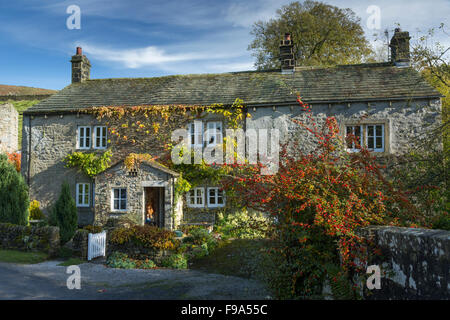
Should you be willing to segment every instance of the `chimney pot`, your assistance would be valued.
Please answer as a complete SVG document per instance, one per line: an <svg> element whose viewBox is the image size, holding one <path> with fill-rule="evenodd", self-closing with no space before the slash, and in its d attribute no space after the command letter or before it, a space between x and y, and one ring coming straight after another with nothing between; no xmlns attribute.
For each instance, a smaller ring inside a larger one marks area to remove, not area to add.
<svg viewBox="0 0 450 320"><path fill-rule="evenodd" d="M82 55L82 48L81 47L77 47L76 50L76 55Z"/></svg>

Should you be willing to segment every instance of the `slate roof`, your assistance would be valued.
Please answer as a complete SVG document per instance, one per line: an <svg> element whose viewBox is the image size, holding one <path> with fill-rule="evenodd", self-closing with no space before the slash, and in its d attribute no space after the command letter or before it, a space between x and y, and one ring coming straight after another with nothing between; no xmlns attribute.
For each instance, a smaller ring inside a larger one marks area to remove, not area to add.
<svg viewBox="0 0 450 320"><path fill-rule="evenodd" d="M388 100L438 97L442 96L426 82L420 74L411 68L399 68L387 63L348 65L324 68L312 67L297 68L293 74L282 75L280 70L236 72L217 74L183 75L146 78L95 79L69 85L52 96L28 109L26 113L61 111L73 111L94 106L162 105L168 104L207 105L215 103L232 104L236 98L243 99L246 105L271 105L295 102L298 91L306 103L321 103Z"/></svg>

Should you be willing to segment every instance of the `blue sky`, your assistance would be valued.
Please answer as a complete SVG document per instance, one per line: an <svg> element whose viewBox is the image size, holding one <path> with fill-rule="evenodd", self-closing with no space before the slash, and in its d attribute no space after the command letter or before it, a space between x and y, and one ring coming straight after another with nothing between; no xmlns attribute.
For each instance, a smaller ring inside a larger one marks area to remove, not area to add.
<svg viewBox="0 0 450 320"><path fill-rule="evenodd" d="M75 46L82 46L92 65L91 78L131 77L148 77L175 74L204 73L215 73L253 69L254 59L247 48L252 39L250 32L252 23L260 19L267 20L274 16L276 9L292 1L276 0L251 0L247 1L229 0L216 1L212 0L161 1L149 0L71 0L65 1L33 0L0 1L0 84L22 85L53 89L61 89L70 83L70 58L75 52ZM368 39L374 40L373 32L381 32L386 28L392 30L397 22L414 37L418 31L438 26L441 21L450 26L450 0L371 0L330 0L324 2L341 7L350 8L360 17ZM81 30L69 30L65 24L69 15L66 11L69 5L78 5L81 10ZM366 24L369 15L366 11L370 5L377 5L381 10L381 30L368 30ZM450 39L440 37L440 41L448 45Z"/></svg>

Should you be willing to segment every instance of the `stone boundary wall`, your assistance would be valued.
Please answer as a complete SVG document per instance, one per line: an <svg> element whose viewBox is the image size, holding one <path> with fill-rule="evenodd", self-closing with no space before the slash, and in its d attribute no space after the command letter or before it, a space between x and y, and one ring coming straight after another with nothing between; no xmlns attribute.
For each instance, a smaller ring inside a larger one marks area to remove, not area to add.
<svg viewBox="0 0 450 320"><path fill-rule="evenodd" d="M86 230L80 229L78 230L77 230L72 240L72 248L71 248L76 256L80 257L82 259L87 260L88 256L88 238L89 232Z"/></svg>
<svg viewBox="0 0 450 320"><path fill-rule="evenodd" d="M48 98L54 94L41 94L39 95L0 95L0 101L5 101L12 100L16 101L25 100L43 100Z"/></svg>
<svg viewBox="0 0 450 320"><path fill-rule="evenodd" d="M450 231L413 228L405 228L385 226L366 228L362 233L367 237L371 238L382 251L381 257L374 258L369 264L376 264L380 266L381 272L381 289L368 290L365 285L364 297L371 300L392 299L406 300L415 299L450 299Z"/></svg>
<svg viewBox="0 0 450 320"><path fill-rule="evenodd" d="M12 249L24 251L42 251L47 253L51 256L56 256L57 253L60 247L60 239L59 228L50 226L38 227L24 226L5 223L0 223L0 248L7 249Z"/></svg>

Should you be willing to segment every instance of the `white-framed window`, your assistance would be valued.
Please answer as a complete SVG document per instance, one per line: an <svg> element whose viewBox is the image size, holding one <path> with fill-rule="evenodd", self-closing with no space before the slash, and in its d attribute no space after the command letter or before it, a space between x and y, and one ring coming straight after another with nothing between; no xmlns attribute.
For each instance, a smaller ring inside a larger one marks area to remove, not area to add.
<svg viewBox="0 0 450 320"><path fill-rule="evenodd" d="M90 204L90 184L88 183L77 183L76 186L76 203L77 207L88 207Z"/></svg>
<svg viewBox="0 0 450 320"><path fill-rule="evenodd" d="M194 147L198 147L202 148L203 146L203 125L202 121L195 120L195 121L189 124L189 129L188 127L189 133L189 141L190 145Z"/></svg>
<svg viewBox="0 0 450 320"><path fill-rule="evenodd" d="M346 125L346 134L347 136L351 134L355 136L360 145L364 142L365 147L374 152L384 152L385 147L385 143L384 124L369 124L365 125ZM347 141L347 151L351 152L355 152L360 150L360 148L355 141Z"/></svg>
<svg viewBox="0 0 450 320"><path fill-rule="evenodd" d="M106 149L107 145L107 127L105 126L95 126L94 129L94 148L97 149Z"/></svg>
<svg viewBox="0 0 450 320"><path fill-rule="evenodd" d="M190 190L187 194L187 205L190 207L204 207L205 205L204 188L200 187Z"/></svg>
<svg viewBox="0 0 450 320"><path fill-rule="evenodd" d="M127 209L127 189L125 188L113 188L112 191L112 201L111 205L112 211L126 211Z"/></svg>
<svg viewBox="0 0 450 320"><path fill-rule="evenodd" d="M225 204L225 199L223 190L217 187L210 187L208 188L207 189L207 193L208 207L223 207Z"/></svg>
<svg viewBox="0 0 450 320"><path fill-rule="evenodd" d="M349 125L347 126L346 127L346 136L352 135L356 137L357 143L353 140L349 141L347 141L347 150L352 152L359 151L361 148L361 144L363 140L362 138L363 136L363 127L360 125Z"/></svg>
<svg viewBox="0 0 450 320"><path fill-rule="evenodd" d="M91 145L91 127L87 126L79 126L78 128L77 141L77 149L90 149Z"/></svg>
<svg viewBox="0 0 450 320"><path fill-rule="evenodd" d="M213 121L215 122L207 122L206 133L206 141L208 146L215 146L216 144L220 144L223 142L222 133L222 122L218 121Z"/></svg>
<svg viewBox="0 0 450 320"><path fill-rule="evenodd" d="M373 125L367 125L366 128L366 144L368 149L375 152L383 152L384 150L384 125L382 124L377 124Z"/></svg>

